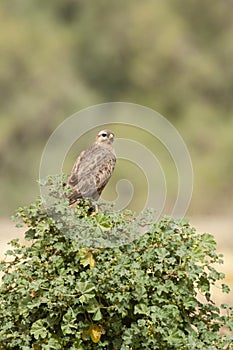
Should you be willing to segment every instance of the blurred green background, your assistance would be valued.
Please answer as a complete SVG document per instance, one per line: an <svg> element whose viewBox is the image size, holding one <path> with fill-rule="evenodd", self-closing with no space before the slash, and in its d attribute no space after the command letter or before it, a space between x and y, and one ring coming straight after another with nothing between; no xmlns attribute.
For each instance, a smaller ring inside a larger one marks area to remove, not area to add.
<svg viewBox="0 0 233 350"><path fill-rule="evenodd" d="M39 0L2 0L0 6L0 180L0 217L8 217L18 206L32 203L39 193L37 182L41 155L47 139L56 127L70 115L81 109L95 104L114 101L131 102L141 104L156 110L168 119L178 130L184 139L190 152L194 168L194 188L192 200L188 214L192 216L203 215L231 215L233 207L233 48L233 1L201 0L140 1L136 0L123 1ZM79 152L75 149L67 170ZM126 136L124 130L119 130L120 136ZM148 141L147 134L139 137Z"/></svg>

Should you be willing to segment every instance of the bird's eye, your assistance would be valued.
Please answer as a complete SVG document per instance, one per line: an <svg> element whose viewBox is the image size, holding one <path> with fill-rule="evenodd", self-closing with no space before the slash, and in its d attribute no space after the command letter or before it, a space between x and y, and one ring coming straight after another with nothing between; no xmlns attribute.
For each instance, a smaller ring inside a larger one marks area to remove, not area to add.
<svg viewBox="0 0 233 350"><path fill-rule="evenodd" d="M100 134L103 136L101 137L107 137L107 134L105 133Z"/></svg>

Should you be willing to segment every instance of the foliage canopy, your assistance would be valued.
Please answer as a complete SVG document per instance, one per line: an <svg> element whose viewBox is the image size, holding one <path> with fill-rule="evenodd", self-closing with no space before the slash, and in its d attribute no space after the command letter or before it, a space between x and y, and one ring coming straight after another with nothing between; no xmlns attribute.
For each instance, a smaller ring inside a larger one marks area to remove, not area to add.
<svg viewBox="0 0 233 350"><path fill-rule="evenodd" d="M233 320L230 314L231 307L223 305L229 314L222 315L211 299L211 286L219 282L225 276L214 268L212 264L222 264L222 256L216 253L216 242L211 234L199 234L184 220L175 220L167 216L152 225L150 212L144 214L143 223L149 223L147 232L129 244L108 248L86 247L77 240L67 236L60 231L55 222L45 209L40 200L28 207L18 209L17 215L28 227L24 237L29 244L20 244L17 239L11 241L12 249L7 251L5 261L1 262L0 267L4 274L0 291L0 349L106 349L110 350L151 349L183 350L210 349L232 349L232 336L220 332L223 326L233 330ZM128 226L129 220L124 220L124 212L111 213L108 211L96 213L92 218L96 230L100 216L108 221L118 218L118 224ZM87 206L81 204L77 209L81 221L89 225L90 213ZM221 284L222 292L229 292L228 285ZM59 213L62 209L60 203L53 207ZM205 298L205 304L198 299L198 292ZM130 212L131 221L137 222L136 216Z"/></svg>

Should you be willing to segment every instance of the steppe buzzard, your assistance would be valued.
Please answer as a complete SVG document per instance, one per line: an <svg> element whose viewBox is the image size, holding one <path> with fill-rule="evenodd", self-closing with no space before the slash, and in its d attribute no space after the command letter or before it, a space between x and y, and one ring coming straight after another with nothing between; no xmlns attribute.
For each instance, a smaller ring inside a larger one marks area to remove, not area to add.
<svg viewBox="0 0 233 350"><path fill-rule="evenodd" d="M70 204L74 204L79 198L87 198L97 200L108 182L114 170L116 160L116 156L113 148L114 134L111 130L103 130L98 133L94 144L80 154L75 163L72 170L67 183L72 189L72 193L68 197L70 201Z"/></svg>

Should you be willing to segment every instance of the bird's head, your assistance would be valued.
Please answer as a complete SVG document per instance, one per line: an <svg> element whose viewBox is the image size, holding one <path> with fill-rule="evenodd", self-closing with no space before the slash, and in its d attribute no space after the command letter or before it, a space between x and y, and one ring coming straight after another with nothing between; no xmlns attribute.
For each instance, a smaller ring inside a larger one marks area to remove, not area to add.
<svg viewBox="0 0 233 350"><path fill-rule="evenodd" d="M110 144L108 143L113 143L114 139L114 133L112 131L108 130L103 130L99 132L96 138L96 143L106 143Z"/></svg>

